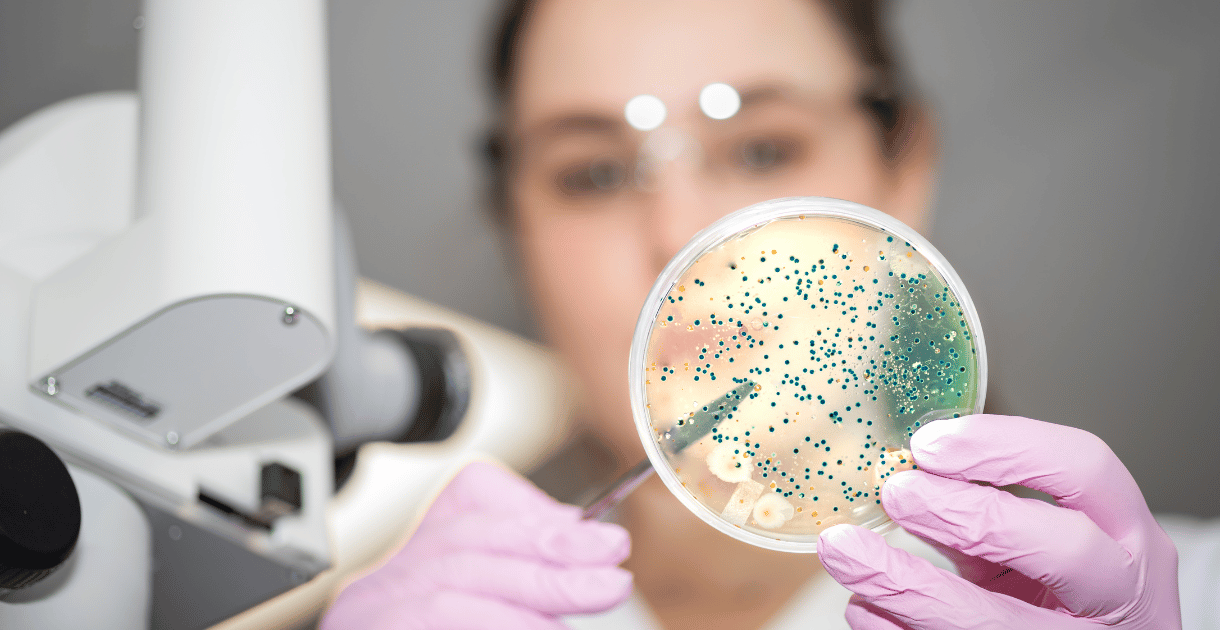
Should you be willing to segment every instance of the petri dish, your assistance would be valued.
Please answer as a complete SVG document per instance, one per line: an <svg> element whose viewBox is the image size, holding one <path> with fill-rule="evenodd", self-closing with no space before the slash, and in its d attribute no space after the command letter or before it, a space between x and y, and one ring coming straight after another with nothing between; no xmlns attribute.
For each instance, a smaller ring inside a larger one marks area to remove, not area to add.
<svg viewBox="0 0 1220 630"><path fill-rule="evenodd" d="M961 280L941 254L918 233L891 216L859 204L827 198L787 198L761 203L730 214L696 235L667 265L649 294L634 333L629 365L630 396L637 428L652 465L673 494L711 526L745 542L780 551L815 553L818 534L832 525L849 523L884 532L892 526L880 502L880 489L891 474L917 467L910 454L910 438L919 427L934 420L982 412L987 378L985 346L978 315Z"/></svg>

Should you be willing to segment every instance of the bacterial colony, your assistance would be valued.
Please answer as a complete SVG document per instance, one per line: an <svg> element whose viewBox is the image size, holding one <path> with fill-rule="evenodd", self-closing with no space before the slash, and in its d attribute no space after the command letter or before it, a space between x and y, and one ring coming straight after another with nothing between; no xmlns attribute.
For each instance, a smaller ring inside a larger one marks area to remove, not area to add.
<svg viewBox="0 0 1220 630"><path fill-rule="evenodd" d="M731 239L696 259L664 298L649 339L644 375L649 422L660 444L699 422L699 439L677 451L662 449L682 484L695 499L731 524L771 537L800 539L839 523L870 525L885 522L879 492L887 477L915 466L909 452L910 436L928 420L971 413L976 402L978 368L973 336L958 300L922 254L898 236L847 219L814 216L776 220Z"/></svg>

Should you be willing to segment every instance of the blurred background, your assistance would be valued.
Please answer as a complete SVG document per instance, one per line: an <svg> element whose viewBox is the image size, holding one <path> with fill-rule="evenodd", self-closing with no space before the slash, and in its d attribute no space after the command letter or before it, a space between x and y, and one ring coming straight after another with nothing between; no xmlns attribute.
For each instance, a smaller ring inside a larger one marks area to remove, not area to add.
<svg viewBox="0 0 1220 630"><path fill-rule="evenodd" d="M1220 516L1220 116L1220 3L1093 0L965 3L954 0L899 0L893 17L912 75L935 112L941 133L942 168L932 240L958 269L983 314L993 385L990 391L1012 413L1085 428L1106 440L1133 472L1154 511ZM480 147L487 109L483 75L486 33L499 3L492 0L334 0L330 7L330 48L336 196L351 216L362 274L525 335L535 334L505 240L484 211ZM4 0L0 2L0 129L44 106L77 94L136 87L139 0Z"/></svg>

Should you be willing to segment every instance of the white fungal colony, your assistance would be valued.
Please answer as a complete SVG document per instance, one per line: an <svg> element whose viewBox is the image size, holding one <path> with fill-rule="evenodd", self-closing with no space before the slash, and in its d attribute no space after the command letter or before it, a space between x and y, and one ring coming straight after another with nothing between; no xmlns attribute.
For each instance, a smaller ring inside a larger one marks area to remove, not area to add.
<svg viewBox="0 0 1220 630"><path fill-rule="evenodd" d="M709 469L715 476L724 481L732 483L740 483L751 478L753 470L751 458L742 454L737 444L731 443L722 443L709 453L706 460Z"/></svg>
<svg viewBox="0 0 1220 630"><path fill-rule="evenodd" d="M795 513L794 505L775 493L765 493L755 504L753 510L753 518L758 525L767 529L775 529L792 519Z"/></svg>

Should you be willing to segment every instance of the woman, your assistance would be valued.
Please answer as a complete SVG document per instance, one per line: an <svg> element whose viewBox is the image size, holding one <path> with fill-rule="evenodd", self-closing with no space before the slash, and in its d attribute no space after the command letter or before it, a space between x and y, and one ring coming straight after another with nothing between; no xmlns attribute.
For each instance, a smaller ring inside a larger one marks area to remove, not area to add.
<svg viewBox="0 0 1220 630"><path fill-rule="evenodd" d="M906 93L880 25L879 2L835 0L741 0L701 3L678 0L541 0L511 5L496 49L495 87L500 109L499 133L492 152L503 222L512 230L545 338L569 361L589 395L585 428L608 446L621 470L644 457L629 410L623 371L638 309L661 268L699 230L731 211L766 199L802 195L842 198L883 210L922 232L929 227L935 151L930 119ZM623 566L634 576L636 597L604 618L569 620L576 627L752 628L841 627L848 594L828 579L825 570L857 594L846 613L853 628L1071 627L1081 618L1101 617L1125 627L1178 628L1174 547L1152 520L1130 476L1101 442L1082 432L1028 420L994 419L917 433L917 456L934 474L897 475L883 497L888 512L910 530L943 546L969 583L858 530L835 528L824 534L819 558L766 551L727 538L690 514L656 479L640 488L621 507L619 519L635 551ZM603 611L627 597L630 577L613 566L625 557L627 541L615 526L578 522L576 512L482 465L460 475L436 503L411 541L386 567L345 591L323 627L557 627L559 615ZM1071 527L1073 544L1093 543L1093 561L1110 575L1138 578L1139 585L1084 586L1083 558L1030 532L1047 523ZM1027 483L1060 497L1063 508L1017 499L967 482ZM998 506L990 513L1013 517L989 522L982 513L937 519L955 508L936 500L955 493L959 503ZM741 102L730 114L699 98L711 84L728 84ZM1096 466L1076 470L1043 444L1075 444ZM1005 451L996 446L996 428L1032 438ZM1101 490L1089 476L1101 471L1118 481ZM912 542L918 556L935 557L930 548ZM1003 472L986 468L996 461L1012 462ZM986 547L974 538L993 533Z"/></svg>

